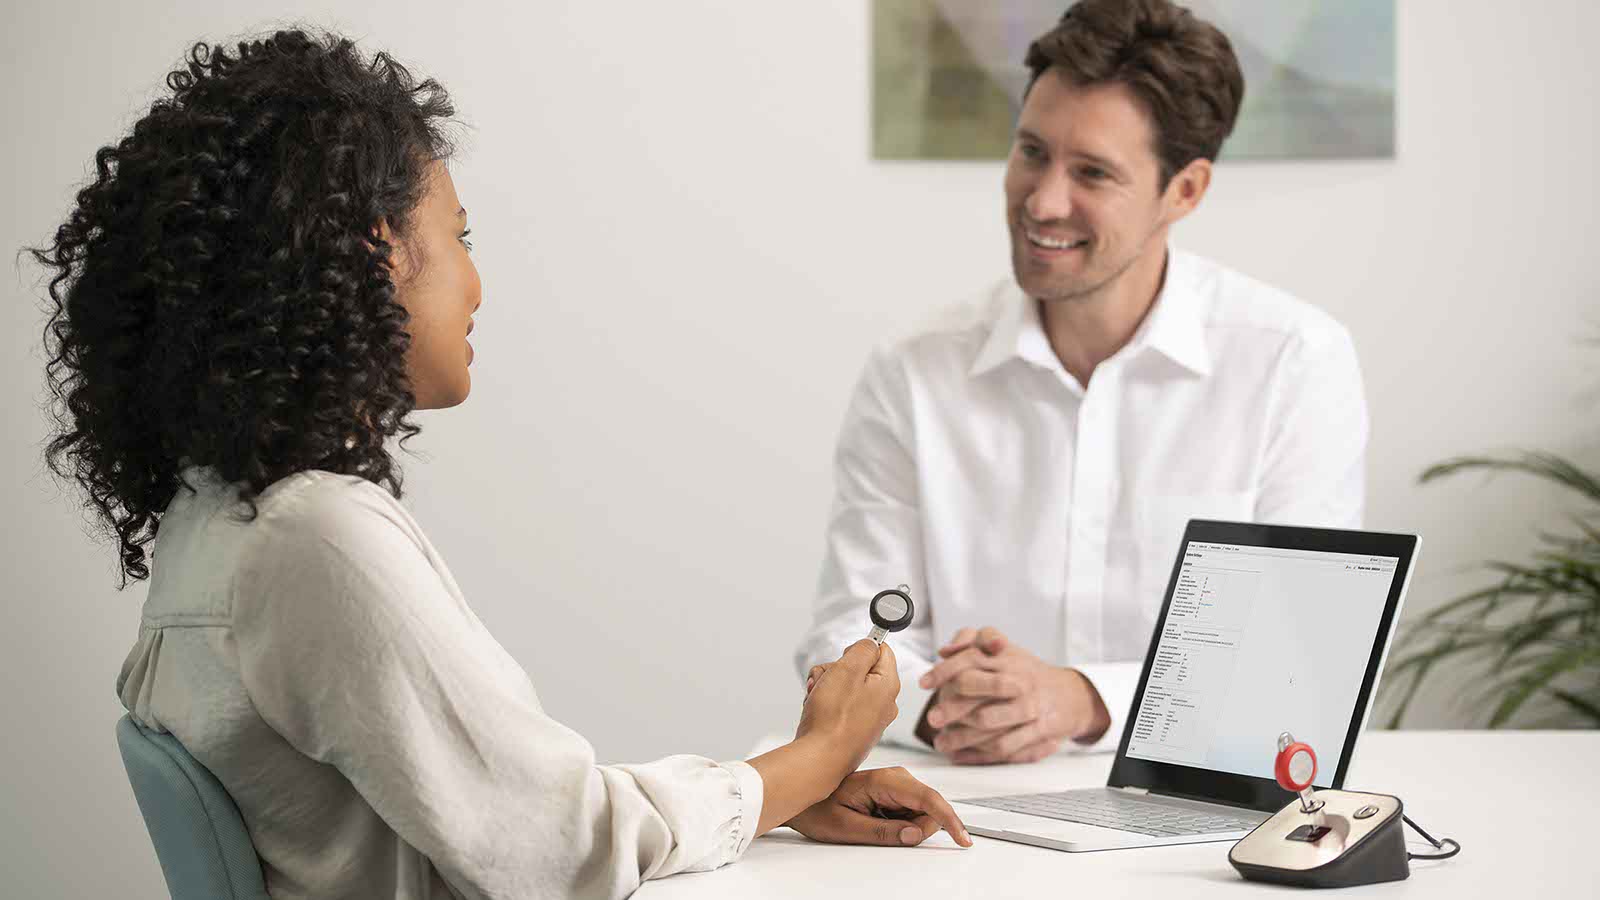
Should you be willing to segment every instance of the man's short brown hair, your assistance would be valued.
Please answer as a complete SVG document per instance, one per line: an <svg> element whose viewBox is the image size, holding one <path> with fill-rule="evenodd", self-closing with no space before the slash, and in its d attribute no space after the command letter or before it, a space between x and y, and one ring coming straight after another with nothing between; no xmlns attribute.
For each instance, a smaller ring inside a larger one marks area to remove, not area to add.
<svg viewBox="0 0 1600 900"><path fill-rule="evenodd" d="M1031 72L1028 90L1046 70L1053 68L1079 88L1111 83L1123 83L1141 100L1151 121L1163 190L1174 174L1196 158L1215 159L1235 123L1244 92L1244 79L1230 41L1219 29L1169 0L1082 0L1069 8L1055 28L1031 43L1024 62Z"/></svg>

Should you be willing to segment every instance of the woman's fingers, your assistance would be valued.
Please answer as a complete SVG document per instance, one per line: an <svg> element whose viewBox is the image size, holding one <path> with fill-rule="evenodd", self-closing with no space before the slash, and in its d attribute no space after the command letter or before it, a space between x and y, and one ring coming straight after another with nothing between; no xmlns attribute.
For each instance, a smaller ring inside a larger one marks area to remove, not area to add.
<svg viewBox="0 0 1600 900"><path fill-rule="evenodd" d="M943 829L962 847L971 847L972 841L963 824L942 795L913 777L902 767L858 771L849 776L831 796L788 823L814 840L836 843L852 843L882 846L916 846Z"/></svg>
<svg viewBox="0 0 1600 900"><path fill-rule="evenodd" d="M925 835L921 828L908 820L881 818L866 815L853 810L846 810L844 816L849 826L859 839L853 842L882 846L915 846L925 840Z"/></svg>
<svg viewBox="0 0 1600 900"><path fill-rule="evenodd" d="M816 683L829 668L829 664L821 664L811 667L808 673L805 690L808 696Z"/></svg>
<svg viewBox="0 0 1600 900"><path fill-rule="evenodd" d="M871 670L872 674L887 675L893 675L898 685L898 674L896 658L894 650L885 642L881 647L879 655Z"/></svg>
<svg viewBox="0 0 1600 900"><path fill-rule="evenodd" d="M924 819L946 831L962 846L970 846L972 842L963 824L946 799L937 791L913 777L904 768L870 770L883 773L872 779L867 793L878 808L895 810L914 814L913 822ZM924 831L923 838L931 836L934 832L919 824Z"/></svg>
<svg viewBox="0 0 1600 900"><path fill-rule="evenodd" d="M868 815L848 807L838 806L825 822L820 822L807 835L826 842L882 846L916 846L942 829L930 816L920 816L910 819L885 818Z"/></svg>

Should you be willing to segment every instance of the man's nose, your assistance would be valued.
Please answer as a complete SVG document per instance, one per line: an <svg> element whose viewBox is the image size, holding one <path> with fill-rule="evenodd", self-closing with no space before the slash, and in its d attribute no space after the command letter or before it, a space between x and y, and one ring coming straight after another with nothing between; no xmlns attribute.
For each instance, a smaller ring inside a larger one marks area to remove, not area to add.
<svg viewBox="0 0 1600 900"><path fill-rule="evenodd" d="M1045 223L1069 218L1073 210L1070 182L1064 173L1053 168L1043 174L1025 200L1025 210L1032 221Z"/></svg>

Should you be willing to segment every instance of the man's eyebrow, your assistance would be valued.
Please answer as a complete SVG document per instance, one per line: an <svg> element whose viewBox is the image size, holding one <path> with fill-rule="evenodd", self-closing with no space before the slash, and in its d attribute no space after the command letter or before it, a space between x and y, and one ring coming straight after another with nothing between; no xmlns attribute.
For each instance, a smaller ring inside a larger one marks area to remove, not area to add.
<svg viewBox="0 0 1600 900"><path fill-rule="evenodd" d="M1084 151L1078 151L1074 155L1082 158L1094 165L1115 173L1121 173L1123 170L1121 166L1112 160Z"/></svg>
<svg viewBox="0 0 1600 900"><path fill-rule="evenodd" d="M1122 167L1112 160L1090 152L1078 150L1072 151L1070 155L1081 158L1099 167L1118 173L1123 171ZM1040 144L1046 143L1040 136L1024 127L1019 127L1016 133L1018 138Z"/></svg>

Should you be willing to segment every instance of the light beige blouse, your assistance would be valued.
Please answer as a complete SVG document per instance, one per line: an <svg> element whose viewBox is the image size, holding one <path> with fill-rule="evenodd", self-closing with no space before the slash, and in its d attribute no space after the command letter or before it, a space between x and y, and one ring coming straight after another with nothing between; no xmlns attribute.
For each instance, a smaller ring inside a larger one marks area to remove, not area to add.
<svg viewBox="0 0 1600 900"><path fill-rule="evenodd" d="M410 514L387 491L358 478L313 471L282 479L258 497L258 518L241 522L237 492L206 469L186 470L196 492L180 490L162 519L139 636L122 669L117 689L126 708L146 727L170 732L221 781L238 805L263 865L267 889L274 898L609 898L629 895L645 879L717 867L737 859L753 839L763 800L762 780L750 765L683 755L641 765L600 766L584 738L547 716L527 675L474 616L445 565Z"/></svg>

